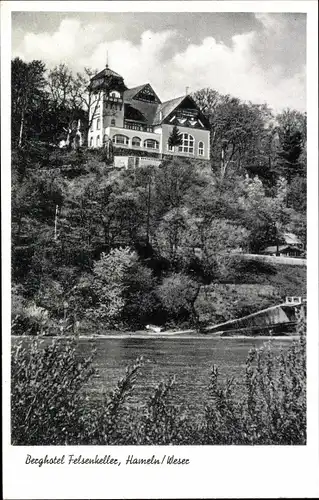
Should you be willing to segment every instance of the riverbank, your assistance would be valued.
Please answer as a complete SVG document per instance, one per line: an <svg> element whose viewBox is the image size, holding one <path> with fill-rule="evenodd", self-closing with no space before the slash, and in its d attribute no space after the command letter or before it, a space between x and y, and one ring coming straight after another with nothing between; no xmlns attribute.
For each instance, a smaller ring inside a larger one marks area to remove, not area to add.
<svg viewBox="0 0 319 500"><path fill-rule="evenodd" d="M145 334L127 333L111 334L81 335L77 336L71 335L60 335L56 336L48 335L40 335L36 336L24 335L12 335L11 338L16 339L26 338L33 339L72 339L76 338L80 340L116 339L162 339L166 338L175 339L183 339L187 340L192 339L239 339L256 339L272 340L299 339L298 335L264 336L234 335L220 335L221 331L213 335L201 334L192 334L194 335L187 334L183 335L179 334L171 335L156 333L158 334Z"/></svg>

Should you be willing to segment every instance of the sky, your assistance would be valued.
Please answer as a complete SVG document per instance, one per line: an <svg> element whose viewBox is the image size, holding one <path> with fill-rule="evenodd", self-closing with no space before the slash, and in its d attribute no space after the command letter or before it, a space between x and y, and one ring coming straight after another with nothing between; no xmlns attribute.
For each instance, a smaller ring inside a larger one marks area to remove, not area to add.
<svg viewBox="0 0 319 500"><path fill-rule="evenodd" d="M84 67L100 70L105 66L107 54L110 68L122 75L127 86L132 87L149 82L162 101L183 95L187 86L190 92L209 87L225 94L229 94L257 104L266 103L277 112L287 107L306 111L306 14L292 13L196 13L192 12L158 13L22 12L12 12L12 57L19 57L26 61L41 59L49 69L62 63L66 64L74 71L83 71Z"/></svg>

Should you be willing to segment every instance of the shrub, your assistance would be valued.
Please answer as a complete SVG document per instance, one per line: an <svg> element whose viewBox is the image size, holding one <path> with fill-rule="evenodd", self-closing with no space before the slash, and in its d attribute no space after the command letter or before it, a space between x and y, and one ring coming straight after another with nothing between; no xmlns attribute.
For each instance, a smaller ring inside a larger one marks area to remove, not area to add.
<svg viewBox="0 0 319 500"><path fill-rule="evenodd" d="M199 291L199 284L187 276L181 273L175 273L170 276L164 278L162 284L157 287L157 294L161 302L164 309L167 313L169 319L174 322L191 320L196 322L197 318L194 309L194 303Z"/></svg>
<svg viewBox="0 0 319 500"><path fill-rule="evenodd" d="M11 330L13 335L37 335L42 333L46 327L48 322L48 312L45 308L37 306L35 303L27 301L15 288L12 291L11 325Z"/></svg>
<svg viewBox="0 0 319 500"><path fill-rule="evenodd" d="M81 406L85 403L86 397L83 387L94 372L92 365L92 357L84 359L77 355L75 341L54 341L45 347L44 341L34 341L29 345L21 339L13 348L11 365L12 375L11 414L12 436L12 444L35 445L61 445L73 442L80 441L84 430L81 415Z"/></svg>
<svg viewBox="0 0 319 500"><path fill-rule="evenodd" d="M147 323L147 319L151 317L158 307L158 300L154 292L155 282L151 270L143 266L138 257L137 253L127 248L112 249L109 254L102 253L100 259L94 263L93 273L92 290L97 298L98 303L96 308L88 310L87 315L96 320L105 323L108 327L139 326Z"/></svg>
<svg viewBox="0 0 319 500"><path fill-rule="evenodd" d="M267 348L251 350L246 361L246 374L242 397L238 399L234 394L233 380L227 380L225 384L221 385L218 379L218 370L214 367L212 372L210 388L210 401L206 409L206 436L205 441L209 444L257 444L261 445L272 444L284 445L301 444L306 444L306 352L305 329L304 323L300 321L299 328L300 340L294 340L287 352L282 351L278 357L274 356L269 343Z"/></svg>

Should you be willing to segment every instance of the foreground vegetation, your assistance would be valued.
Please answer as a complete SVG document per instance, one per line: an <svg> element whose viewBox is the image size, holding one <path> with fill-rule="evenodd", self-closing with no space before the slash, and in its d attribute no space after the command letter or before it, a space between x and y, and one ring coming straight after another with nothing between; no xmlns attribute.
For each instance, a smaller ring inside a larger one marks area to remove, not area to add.
<svg viewBox="0 0 319 500"><path fill-rule="evenodd" d="M76 340L54 341L45 347L37 338L28 344L20 340L12 345L11 414L13 445L161 445L168 444L183 445L192 444L251 445L276 444L281 445L306 444L306 345L304 324L299 323L299 335L288 349L275 357L269 344L262 349L249 351L243 380L229 380L221 384L217 367L213 367L207 385L207 397L204 409L194 418L181 414L175 403L177 387L173 379L159 383L149 400L141 401L137 408L131 400L136 390L135 385L136 379L143 368L143 360L139 359L133 367L128 368L124 376L110 394L96 394L88 388L88 383L97 373L93 363L94 354L84 359L78 352ZM244 385L238 390L240 381Z"/></svg>

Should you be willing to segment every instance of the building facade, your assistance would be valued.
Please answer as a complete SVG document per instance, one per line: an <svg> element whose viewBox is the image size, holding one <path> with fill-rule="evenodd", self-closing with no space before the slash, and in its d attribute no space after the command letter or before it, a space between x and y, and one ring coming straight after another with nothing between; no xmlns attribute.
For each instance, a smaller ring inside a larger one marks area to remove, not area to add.
<svg viewBox="0 0 319 500"><path fill-rule="evenodd" d="M89 90L90 98L88 144L89 148L102 148L108 141L112 141L115 166L127 168L131 166L136 167L145 164L159 164L163 158L175 156L191 158L208 161L210 157L210 138L209 123L190 95L185 95L165 102L161 101L149 83L130 89L126 87L122 76L107 67L91 79ZM182 144L173 148L169 146L168 139L175 124L182 137Z"/></svg>

